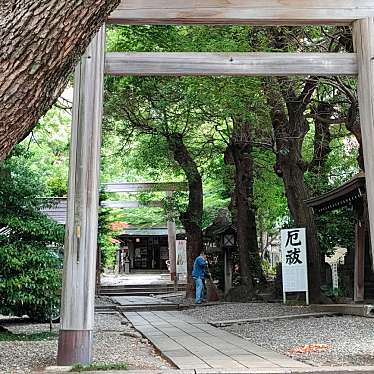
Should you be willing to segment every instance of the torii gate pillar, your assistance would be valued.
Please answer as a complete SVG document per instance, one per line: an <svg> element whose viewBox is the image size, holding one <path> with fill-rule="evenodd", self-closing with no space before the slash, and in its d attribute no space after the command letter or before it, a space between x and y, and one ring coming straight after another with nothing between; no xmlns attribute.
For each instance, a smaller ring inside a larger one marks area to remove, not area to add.
<svg viewBox="0 0 374 374"><path fill-rule="evenodd" d="M61 314L61 321L57 359L58 365L69 365L77 363L88 364L92 359L92 343L94 320L95 277L98 217L99 195L99 169L101 134L104 64L105 30L103 26L89 46L76 69L73 108L72 130L70 152L69 186L64 257L64 272Z"/></svg>
<svg viewBox="0 0 374 374"><path fill-rule="evenodd" d="M365 171L367 190L367 197L370 222L371 252L371 257L372 267L374 270L374 146L373 148L374 140L374 18L370 17L355 21L353 24L353 35L355 50L357 54L358 66L359 73L358 76L358 90L361 126L365 166Z"/></svg>

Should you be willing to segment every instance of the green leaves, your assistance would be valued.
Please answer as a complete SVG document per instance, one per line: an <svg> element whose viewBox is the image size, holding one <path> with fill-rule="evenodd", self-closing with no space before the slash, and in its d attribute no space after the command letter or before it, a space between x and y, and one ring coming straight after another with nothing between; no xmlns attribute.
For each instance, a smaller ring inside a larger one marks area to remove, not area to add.
<svg viewBox="0 0 374 374"><path fill-rule="evenodd" d="M64 232L63 228L43 215L40 210L46 203L39 197L44 191L37 174L32 172L25 166L22 156L15 156L0 164L0 228L6 228L6 233L0 236L0 314L8 314L20 316L26 314L35 319L46 319L52 309L57 308L59 303L59 290L61 286L61 254Z"/></svg>

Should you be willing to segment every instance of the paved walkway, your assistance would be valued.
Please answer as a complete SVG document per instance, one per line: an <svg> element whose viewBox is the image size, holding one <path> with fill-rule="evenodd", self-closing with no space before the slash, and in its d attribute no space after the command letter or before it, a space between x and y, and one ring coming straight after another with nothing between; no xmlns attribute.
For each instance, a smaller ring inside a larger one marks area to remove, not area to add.
<svg viewBox="0 0 374 374"><path fill-rule="evenodd" d="M151 305L175 305L175 303L169 302L169 301L149 296L113 296L112 299L117 303L122 306L137 306L142 305L140 306Z"/></svg>
<svg viewBox="0 0 374 374"><path fill-rule="evenodd" d="M241 370L263 368L308 368L309 366L272 351L260 347L244 339L197 320L178 311L156 311L154 312L129 312L124 314L134 326L134 327L150 340L160 352L170 360L180 369L237 369Z"/></svg>

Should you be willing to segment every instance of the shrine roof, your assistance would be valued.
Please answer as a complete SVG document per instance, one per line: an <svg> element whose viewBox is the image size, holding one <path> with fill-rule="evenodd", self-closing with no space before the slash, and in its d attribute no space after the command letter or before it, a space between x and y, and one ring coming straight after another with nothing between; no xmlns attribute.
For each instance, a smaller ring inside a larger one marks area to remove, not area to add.
<svg viewBox="0 0 374 374"><path fill-rule="evenodd" d="M312 208L316 214L320 214L328 211L332 211L346 206L351 206L353 202L361 198L366 192L365 177L365 173L359 173L349 181L339 187L332 190L324 194L314 198L309 199L305 201L307 205Z"/></svg>

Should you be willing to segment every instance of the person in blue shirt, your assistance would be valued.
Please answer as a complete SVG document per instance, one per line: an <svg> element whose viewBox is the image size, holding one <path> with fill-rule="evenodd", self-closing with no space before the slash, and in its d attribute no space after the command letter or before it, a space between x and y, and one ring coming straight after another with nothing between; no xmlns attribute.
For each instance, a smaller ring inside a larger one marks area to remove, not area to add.
<svg viewBox="0 0 374 374"><path fill-rule="evenodd" d="M203 299L204 287L204 281L206 274L206 270L208 263L204 252L201 252L199 256L195 259L193 267L192 276L195 281L195 287L196 291L195 296L195 303L197 304L201 304Z"/></svg>

